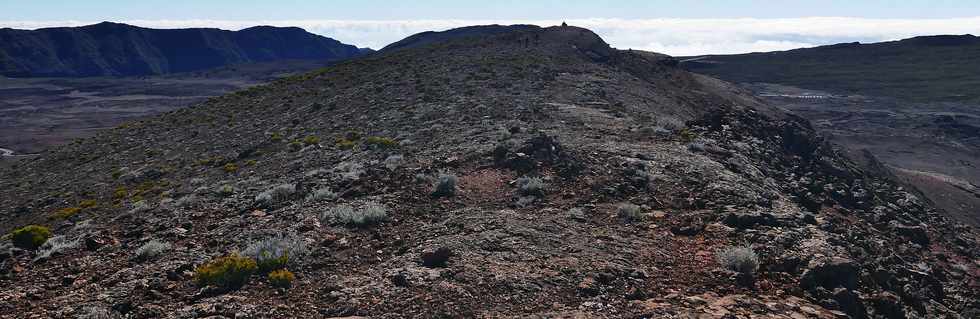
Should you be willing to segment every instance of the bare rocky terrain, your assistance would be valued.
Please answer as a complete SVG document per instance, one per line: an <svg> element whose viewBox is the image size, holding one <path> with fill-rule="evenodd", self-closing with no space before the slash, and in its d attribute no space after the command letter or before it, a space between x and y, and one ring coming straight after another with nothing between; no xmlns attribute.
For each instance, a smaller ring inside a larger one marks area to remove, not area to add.
<svg viewBox="0 0 980 319"><path fill-rule="evenodd" d="M853 159L861 163L870 156L873 163L882 162L895 180L915 189L951 217L975 226L980 224L980 101L977 89L979 64L975 58L980 49L980 38L972 35L935 35L878 43L846 43L785 51L683 58L680 63L684 68L744 85L771 104L789 109L813 122L815 127L837 144Z"/></svg>
<svg viewBox="0 0 980 319"><path fill-rule="evenodd" d="M841 95L780 85L756 83L744 85L771 104L787 108L813 122L814 126L853 158L858 159L870 156L887 165L897 180L922 192L925 197L957 220L975 226L980 225L980 158L980 112L974 104L961 102L915 102L893 98L856 95Z"/></svg>
<svg viewBox="0 0 980 319"><path fill-rule="evenodd" d="M975 228L949 220L928 202L881 173L849 160L802 118L771 106L746 89L680 69L670 57L612 49L591 31L574 27L550 27L451 40L364 57L201 102L196 105L125 124L47 151L0 170L0 234L31 224L48 227L53 236L37 250L14 247L3 239L0 260L0 318L124 317L129 318L437 317L698 318L975 318L980 312L980 236ZM281 265L296 275L288 289L273 277L251 272L233 284L203 280L215 262L270 242L293 253Z"/></svg>
<svg viewBox="0 0 980 319"><path fill-rule="evenodd" d="M207 98L250 87L293 74L310 71L328 65L326 61L306 60L291 60L274 62L241 64L199 71L173 74L162 76L130 77L44 78L0 78L0 147L23 156L38 153L50 147L68 142L73 139L92 136L102 129L112 128L125 122L174 110L202 102ZM0 162L10 162L8 156L0 157Z"/></svg>

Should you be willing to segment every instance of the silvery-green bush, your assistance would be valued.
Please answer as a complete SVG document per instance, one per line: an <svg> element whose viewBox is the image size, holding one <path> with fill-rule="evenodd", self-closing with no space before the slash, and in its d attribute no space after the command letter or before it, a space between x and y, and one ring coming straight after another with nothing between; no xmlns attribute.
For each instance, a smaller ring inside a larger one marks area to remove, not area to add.
<svg viewBox="0 0 980 319"><path fill-rule="evenodd" d="M322 223L331 224L337 224L358 227L362 227L367 225L374 224L387 220L387 209L381 204L374 202L365 202L361 208L355 208L351 205L345 204L338 205L321 214L320 218Z"/></svg>

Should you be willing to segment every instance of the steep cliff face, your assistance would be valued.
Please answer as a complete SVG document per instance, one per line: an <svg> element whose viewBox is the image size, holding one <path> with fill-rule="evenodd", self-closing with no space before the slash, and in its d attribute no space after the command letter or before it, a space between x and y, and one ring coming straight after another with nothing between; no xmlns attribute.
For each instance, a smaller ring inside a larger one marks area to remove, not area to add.
<svg viewBox="0 0 980 319"><path fill-rule="evenodd" d="M0 231L35 223L49 227L58 240L36 251L11 248L1 261L0 313L52 316L111 311L137 317L253 316L258 317L701 317L970 317L977 309L977 231L948 222L915 197L887 180L858 169L817 136L806 121L771 108L725 82L683 71L662 56L612 49L590 31L573 27L550 27L452 39L352 60L315 72L214 99L194 107L134 123L47 152L40 158L1 172ZM289 260L275 264L296 275L289 289L258 270L230 283L201 279L220 258L237 251L263 262L258 246L290 250ZM166 244L168 248L150 256L146 250Z"/></svg>
<svg viewBox="0 0 980 319"><path fill-rule="evenodd" d="M255 27L233 32L219 29L150 29L115 23L104 22L99 24L81 27L28 30L0 29L0 74L11 77L66 76L125 76L163 74L198 70L239 63L272 61L290 59L312 59L335 60L350 58L361 54L359 49L332 39L312 34L298 28Z"/></svg>

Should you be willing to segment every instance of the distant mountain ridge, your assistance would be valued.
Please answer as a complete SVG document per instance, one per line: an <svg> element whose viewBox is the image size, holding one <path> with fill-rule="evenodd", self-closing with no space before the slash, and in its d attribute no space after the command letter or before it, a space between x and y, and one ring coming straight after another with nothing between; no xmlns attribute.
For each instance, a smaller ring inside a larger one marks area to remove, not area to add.
<svg viewBox="0 0 980 319"><path fill-rule="evenodd" d="M686 69L718 77L727 81L747 83L761 82L782 84L843 94L856 94L884 96L916 101L980 101L980 96L975 89L980 82L980 38L972 35L938 35L917 37L896 41L864 44L860 43L845 43L785 51L728 55L709 55L684 59L681 65Z"/></svg>
<svg viewBox="0 0 980 319"><path fill-rule="evenodd" d="M451 40L459 38L478 37L508 33L518 31L531 31L540 29L540 26L528 25L498 25L484 25L461 27L443 31L428 31L414 34L399 41L390 44L381 49L379 52L387 52L410 48L419 47Z"/></svg>
<svg viewBox="0 0 980 319"><path fill-rule="evenodd" d="M152 29L117 23L104 22L88 26L48 28L34 30L0 29L0 75L11 77L28 77L47 76L58 77L150 75L192 71L239 63L262 62L289 59L312 59L339 60L353 57L364 53L360 48L307 32L301 28L260 26L234 31L209 28L169 29Z"/></svg>

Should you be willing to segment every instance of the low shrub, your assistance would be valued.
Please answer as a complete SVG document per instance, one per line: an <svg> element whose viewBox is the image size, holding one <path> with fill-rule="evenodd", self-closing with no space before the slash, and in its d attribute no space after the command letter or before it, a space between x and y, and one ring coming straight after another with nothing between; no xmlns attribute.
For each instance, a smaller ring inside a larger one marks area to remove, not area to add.
<svg viewBox="0 0 980 319"><path fill-rule="evenodd" d="M628 203L622 203L617 208L617 216L627 222L641 221L644 217L643 210L640 206Z"/></svg>
<svg viewBox="0 0 980 319"><path fill-rule="evenodd" d="M255 197L255 201L261 204L268 205L274 205L289 200L295 192L295 185L291 184L281 184L259 194Z"/></svg>
<svg viewBox="0 0 980 319"><path fill-rule="evenodd" d="M457 177L454 175L442 173L437 178L433 186L433 190L431 194L434 197L447 197L454 196L456 192Z"/></svg>
<svg viewBox="0 0 980 319"><path fill-rule="evenodd" d="M239 167L234 163L228 163L223 166L223 170L227 173L234 173L238 171Z"/></svg>
<svg viewBox="0 0 980 319"><path fill-rule="evenodd" d="M15 246L22 249L30 250L34 250L42 246L53 235L48 227L36 225L30 225L14 230L11 234L11 238Z"/></svg>
<svg viewBox="0 0 980 319"><path fill-rule="evenodd" d="M90 200L92 199L88 200L83 200L79 203L79 207L83 209L87 209L94 208L98 207L98 202L95 200Z"/></svg>
<svg viewBox="0 0 980 319"><path fill-rule="evenodd" d="M328 188L323 188L315 190L307 196L307 201L314 202L320 201L331 200L335 199L339 196L337 194Z"/></svg>
<svg viewBox="0 0 980 319"><path fill-rule="evenodd" d="M724 268L728 270L744 274L752 274L759 268L759 260L758 256L751 247L745 246L731 246L722 249L716 252L716 258L719 264Z"/></svg>
<svg viewBox="0 0 980 319"><path fill-rule="evenodd" d="M258 267L256 263L253 259L233 253L233 254L215 259L197 268L194 275L194 279L197 284L201 286L211 285L228 289L235 289L239 288L245 284L251 275L255 273Z"/></svg>
<svg viewBox="0 0 980 319"><path fill-rule="evenodd" d="M131 204L129 212L131 214L137 214L145 212L150 210L152 207L144 201L140 200L135 202Z"/></svg>
<svg viewBox="0 0 980 319"><path fill-rule="evenodd" d="M151 240L138 248L135 252L135 258L140 261L146 261L156 259L164 253L172 248L172 245L169 243L156 240Z"/></svg>
<svg viewBox="0 0 980 319"><path fill-rule="evenodd" d="M693 132L686 128L683 128L679 130L679 135L682 141L687 142L691 142L698 138L698 134Z"/></svg>
<svg viewBox="0 0 980 319"><path fill-rule="evenodd" d="M365 138L364 143L369 146L388 147L393 147L398 145L398 142L390 138L384 137L372 136L368 136L370 137Z"/></svg>
<svg viewBox="0 0 980 319"><path fill-rule="evenodd" d="M516 181L520 194L527 196L536 196L540 197L544 195L547 185L541 178L535 177L521 177Z"/></svg>
<svg viewBox="0 0 980 319"><path fill-rule="evenodd" d="M529 206L538 201L538 197L534 196L521 196L515 201L515 206L522 208Z"/></svg>
<svg viewBox="0 0 980 319"><path fill-rule="evenodd" d="M307 145L312 145L321 143L320 142L320 138L316 136L308 136L303 139L303 143Z"/></svg>
<svg viewBox="0 0 980 319"><path fill-rule="evenodd" d="M214 192L219 196L223 197L227 197L233 195L234 195L235 191L234 187L230 185L225 184L218 187L216 188Z"/></svg>
<svg viewBox="0 0 980 319"><path fill-rule="evenodd" d="M356 142L346 138L338 138L335 142L335 144L338 148L343 149L351 149L355 147L356 146Z"/></svg>
<svg viewBox="0 0 980 319"><path fill-rule="evenodd" d="M119 186L121 187L116 188L113 194L113 198L116 199L124 199L128 197L129 193L128 189L124 186Z"/></svg>
<svg viewBox="0 0 980 319"><path fill-rule="evenodd" d="M67 219L74 215L78 213L82 210L80 207L70 207L66 208L63 208L58 210L52 215L52 219Z"/></svg>
<svg viewBox="0 0 980 319"><path fill-rule="evenodd" d="M57 253L61 253L65 251L79 246L81 242L80 238L73 239L63 236L54 236L45 242L40 248L37 255L34 259L34 261L46 259Z"/></svg>
<svg viewBox="0 0 980 319"><path fill-rule="evenodd" d="M181 197L173 202L174 206L183 208L190 207L198 203L199 199L196 195L192 194L191 194Z"/></svg>
<svg viewBox="0 0 980 319"><path fill-rule="evenodd" d="M340 224L355 227L362 227L367 225L374 224L387 220L387 210L383 205L373 202L366 202L361 209L356 209L350 205L344 204L336 206L320 215L321 223Z"/></svg>
<svg viewBox="0 0 980 319"><path fill-rule="evenodd" d="M282 288L290 288L292 285L292 283L295 279L295 275L288 270L284 269L280 269L270 272L268 275L268 279L270 284L275 287Z"/></svg>
<svg viewBox="0 0 980 319"><path fill-rule="evenodd" d="M308 250L304 241L299 237L293 234L288 235L279 234L274 236L249 243L243 252L244 255L251 258L255 261L260 272L267 272L286 267L288 263L294 263L299 261L308 254Z"/></svg>
<svg viewBox="0 0 980 319"><path fill-rule="evenodd" d="M402 165L404 158L402 155L392 155L387 157L384 161L384 165L388 170L393 171Z"/></svg>

